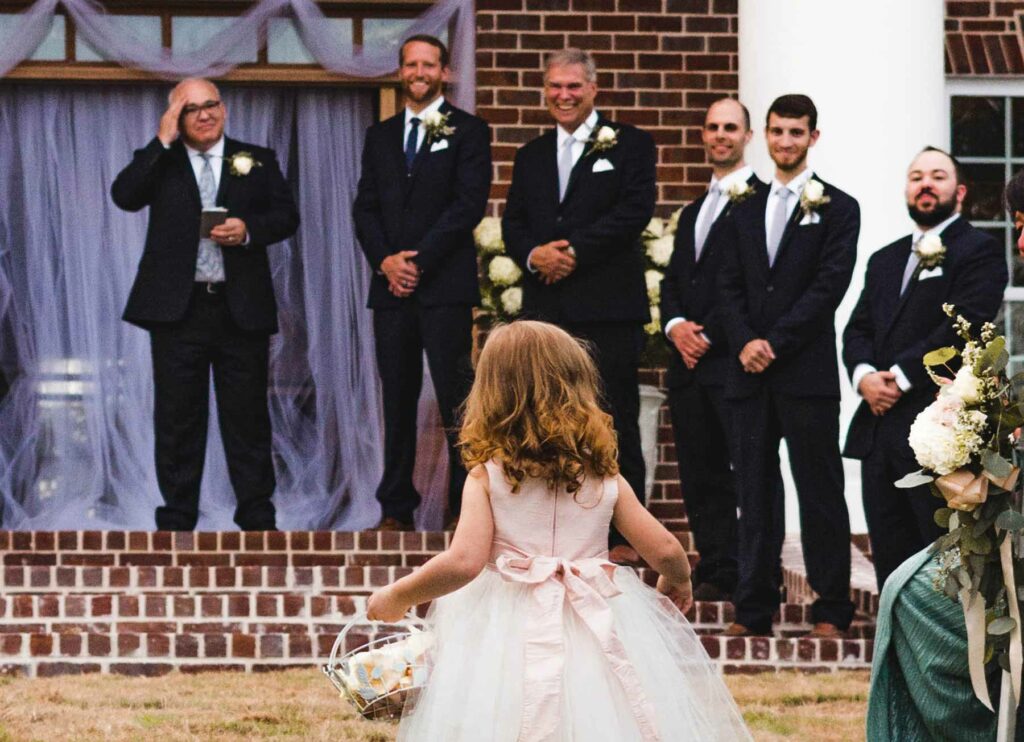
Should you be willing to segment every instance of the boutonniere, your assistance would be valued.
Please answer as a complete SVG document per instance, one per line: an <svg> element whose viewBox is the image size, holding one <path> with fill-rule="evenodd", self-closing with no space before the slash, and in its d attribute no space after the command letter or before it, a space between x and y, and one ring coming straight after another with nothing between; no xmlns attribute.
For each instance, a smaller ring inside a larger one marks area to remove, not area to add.
<svg viewBox="0 0 1024 742"><path fill-rule="evenodd" d="M617 136L618 132L610 126L601 126L589 141L590 145L588 153L595 152L604 152L610 150L618 144Z"/></svg>
<svg viewBox="0 0 1024 742"><path fill-rule="evenodd" d="M919 264L923 269L931 269L941 265L945 257L947 250L946 246L942 242L939 236L934 234L930 234L925 236L914 245L913 252L918 256Z"/></svg>
<svg viewBox="0 0 1024 742"><path fill-rule="evenodd" d="M754 190L748 182L744 181L739 181L732 184L724 191L729 201L734 204L740 203L754 194Z"/></svg>
<svg viewBox="0 0 1024 742"><path fill-rule="evenodd" d="M235 153L226 159L229 166L229 171L232 175L240 177L248 175L254 167L262 166L261 162L257 161L251 153L247 151L240 151Z"/></svg>
<svg viewBox="0 0 1024 742"><path fill-rule="evenodd" d="M448 124L450 113L442 113L439 111L433 111L423 116L423 125L425 130L426 140L429 143L453 135L456 129Z"/></svg>
<svg viewBox="0 0 1024 742"><path fill-rule="evenodd" d="M800 207L804 214L808 217L820 210L820 209L831 201L830 197L824 194L824 185L819 181L812 178L805 185L801 194L800 201Z"/></svg>

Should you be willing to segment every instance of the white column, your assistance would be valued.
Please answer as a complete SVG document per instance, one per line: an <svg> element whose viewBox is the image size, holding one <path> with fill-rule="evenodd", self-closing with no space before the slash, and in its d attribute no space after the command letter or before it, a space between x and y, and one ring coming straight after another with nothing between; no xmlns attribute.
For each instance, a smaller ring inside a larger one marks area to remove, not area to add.
<svg viewBox="0 0 1024 742"><path fill-rule="evenodd" d="M810 166L820 177L856 197L862 209L857 271L835 321L840 334L863 287L864 268L871 253L911 230L903 196L906 169L915 154L927 145L949 147L949 125L944 76L944 4L935 0L857 0L739 0L739 99L750 108L755 136L748 150L748 159L763 180L769 180L774 170L762 136L767 109L777 96L789 93L807 93L817 104L820 139L809 155ZM854 532L866 532L861 501L859 463L846 459L846 492ZM841 427L843 437L858 400L844 374ZM787 531L799 531L795 496L786 465L787 485Z"/></svg>

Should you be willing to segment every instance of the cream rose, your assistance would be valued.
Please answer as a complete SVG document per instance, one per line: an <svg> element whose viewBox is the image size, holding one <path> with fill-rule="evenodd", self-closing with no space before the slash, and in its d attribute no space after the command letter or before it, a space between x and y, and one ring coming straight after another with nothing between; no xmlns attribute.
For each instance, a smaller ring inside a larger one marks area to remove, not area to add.
<svg viewBox="0 0 1024 742"><path fill-rule="evenodd" d="M475 229L473 233L475 242L480 252L487 254L495 255L503 253L505 249L502 237L502 232L501 221L496 217L484 217L483 219Z"/></svg>
<svg viewBox="0 0 1024 742"><path fill-rule="evenodd" d="M608 126L601 126L596 135L596 141L602 144L613 144L616 139L616 134L615 130Z"/></svg>
<svg viewBox="0 0 1024 742"><path fill-rule="evenodd" d="M249 174L254 166L254 162L252 158L246 155L236 155L232 161L232 167L238 174L244 176Z"/></svg>
<svg viewBox="0 0 1024 742"><path fill-rule="evenodd" d="M805 200L811 202L818 202L824 197L824 187L822 183L814 179L811 179L805 184L802 195Z"/></svg>
<svg viewBox="0 0 1024 742"><path fill-rule="evenodd" d="M958 371L951 385L943 387L943 391L958 397L966 406L981 401L982 387L982 381L974 375L973 370L970 366L964 365Z"/></svg>
<svg viewBox="0 0 1024 742"><path fill-rule="evenodd" d="M674 236L671 234L667 234L659 238L646 242L646 252L652 263L660 267L664 267L668 265L670 261L674 247Z"/></svg>
<svg viewBox="0 0 1024 742"><path fill-rule="evenodd" d="M925 259L933 258L943 254L946 249L938 235L930 234L923 237L917 244L917 252L920 258Z"/></svg>
<svg viewBox="0 0 1024 742"><path fill-rule="evenodd" d="M439 110L434 110L424 115L422 119L424 126L431 128L438 127L444 123L444 116Z"/></svg>
<svg viewBox="0 0 1024 742"><path fill-rule="evenodd" d="M518 282L522 276L522 272L512 259L506 256L497 256L491 260L488 269L488 276L492 283L498 286L511 286Z"/></svg>
<svg viewBox="0 0 1024 742"><path fill-rule="evenodd" d="M522 306L522 289L519 287L511 287L503 291L500 296L500 300L505 313L509 315L516 315L520 313Z"/></svg>

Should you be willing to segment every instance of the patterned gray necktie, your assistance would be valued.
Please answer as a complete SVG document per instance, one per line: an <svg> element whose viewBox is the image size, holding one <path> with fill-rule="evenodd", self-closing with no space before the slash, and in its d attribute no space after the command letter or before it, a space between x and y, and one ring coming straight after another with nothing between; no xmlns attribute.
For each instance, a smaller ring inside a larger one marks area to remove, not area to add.
<svg viewBox="0 0 1024 742"><path fill-rule="evenodd" d="M900 295L904 294L910 284L912 278L919 265L919 257L917 253L912 247L904 272L902 279ZM914 248L923 239L924 235L920 234L913 242Z"/></svg>
<svg viewBox="0 0 1024 742"><path fill-rule="evenodd" d="M788 205L788 199L792 193L787 186L781 186L774 192L777 198L772 225L772 230L767 240L767 246L769 265L773 265L789 218Z"/></svg>
<svg viewBox="0 0 1024 742"><path fill-rule="evenodd" d="M225 277L221 247L211 239L200 239L194 280L201 282L223 282ZM207 153L201 153L203 162L198 183L201 200L203 208L212 208L216 206L217 187L211 164L211 155Z"/></svg>
<svg viewBox="0 0 1024 742"><path fill-rule="evenodd" d="M710 189L705 205L704 218L696 225L695 242L695 257L698 261L701 255L708 235L717 215L718 206L721 196L721 190L717 182Z"/></svg>
<svg viewBox="0 0 1024 742"><path fill-rule="evenodd" d="M574 137L569 137L563 144L562 152L559 155L558 165L559 185L559 201L564 199L572 170L574 166L573 157L573 146L575 142Z"/></svg>

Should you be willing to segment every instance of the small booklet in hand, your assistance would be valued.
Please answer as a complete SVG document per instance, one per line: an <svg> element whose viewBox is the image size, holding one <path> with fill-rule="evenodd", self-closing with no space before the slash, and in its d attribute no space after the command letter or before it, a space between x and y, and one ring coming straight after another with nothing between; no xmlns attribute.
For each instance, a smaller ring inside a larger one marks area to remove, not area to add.
<svg viewBox="0 0 1024 742"><path fill-rule="evenodd" d="M200 233L200 237L204 239L210 238L211 230L215 227L224 223L228 217L228 209L221 207L214 207L212 208L204 208L201 215Z"/></svg>

